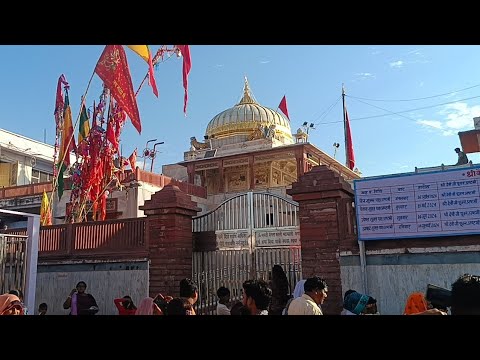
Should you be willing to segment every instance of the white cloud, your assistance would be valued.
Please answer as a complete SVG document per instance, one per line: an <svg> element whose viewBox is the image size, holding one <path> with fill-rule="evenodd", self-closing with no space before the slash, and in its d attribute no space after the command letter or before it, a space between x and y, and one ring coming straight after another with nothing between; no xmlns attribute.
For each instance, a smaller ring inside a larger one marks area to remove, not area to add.
<svg viewBox="0 0 480 360"><path fill-rule="evenodd" d="M480 105L475 105L470 107L467 103L459 102L446 105L438 113L439 117L443 117L443 120L418 120L417 123L428 129L441 132L445 136L449 136L456 135L459 131L473 129L473 118L479 116L480 116Z"/></svg>
<svg viewBox="0 0 480 360"><path fill-rule="evenodd" d="M270 63L270 60L262 60L258 63L262 64L266 64Z"/></svg>
<svg viewBox="0 0 480 360"><path fill-rule="evenodd" d="M419 87L423 87L424 86L424 82L422 80L419 84Z"/></svg>
<svg viewBox="0 0 480 360"><path fill-rule="evenodd" d="M356 73L355 76L356 76L358 80L374 79L377 77L373 74L368 72L362 72L360 73Z"/></svg>
<svg viewBox="0 0 480 360"><path fill-rule="evenodd" d="M390 67L395 68L401 68L403 66L404 62L401 60L400 60L393 62L389 63Z"/></svg>
<svg viewBox="0 0 480 360"><path fill-rule="evenodd" d="M216 64L215 67L218 68L224 67L224 65L222 64Z"/></svg>

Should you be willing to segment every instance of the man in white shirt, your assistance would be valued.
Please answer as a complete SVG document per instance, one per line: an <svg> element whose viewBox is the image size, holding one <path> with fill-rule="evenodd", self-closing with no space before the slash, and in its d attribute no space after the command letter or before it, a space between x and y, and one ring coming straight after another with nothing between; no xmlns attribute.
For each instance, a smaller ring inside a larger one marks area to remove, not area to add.
<svg viewBox="0 0 480 360"><path fill-rule="evenodd" d="M293 300L290 304L287 315L323 315L322 311L319 305L323 304L324 301L327 297L328 288L325 280L317 276L306 279L304 286L305 293L300 297Z"/></svg>
<svg viewBox="0 0 480 360"><path fill-rule="evenodd" d="M230 310L227 305L230 299L230 291L228 288L221 286L217 291L217 295L219 299L217 304L216 313L218 315L231 315Z"/></svg>

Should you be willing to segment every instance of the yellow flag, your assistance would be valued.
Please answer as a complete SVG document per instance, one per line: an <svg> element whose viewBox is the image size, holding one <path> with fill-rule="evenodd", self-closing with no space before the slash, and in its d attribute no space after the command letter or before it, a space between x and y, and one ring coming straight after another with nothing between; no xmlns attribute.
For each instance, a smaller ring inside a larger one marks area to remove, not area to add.
<svg viewBox="0 0 480 360"><path fill-rule="evenodd" d="M45 191L45 189L43 193L42 200L40 214L40 221L42 226L48 225L52 225L51 209L50 209L48 197Z"/></svg>
<svg viewBox="0 0 480 360"><path fill-rule="evenodd" d="M151 57L149 47L148 49L148 45L125 45L128 47L136 53L141 57L148 63L149 63Z"/></svg>
<svg viewBox="0 0 480 360"><path fill-rule="evenodd" d="M149 67L149 80L150 84L152 87L153 92L158 98L158 91L154 75L153 61L152 58L148 45L125 45L128 47L136 53L146 61Z"/></svg>

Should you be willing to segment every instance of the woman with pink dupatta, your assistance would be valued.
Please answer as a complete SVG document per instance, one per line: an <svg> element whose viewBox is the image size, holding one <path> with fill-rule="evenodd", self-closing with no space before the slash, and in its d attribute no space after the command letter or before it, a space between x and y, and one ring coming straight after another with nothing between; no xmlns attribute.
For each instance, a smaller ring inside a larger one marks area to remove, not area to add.
<svg viewBox="0 0 480 360"><path fill-rule="evenodd" d="M24 313L22 305L19 298L16 296L12 294L2 294L4 295L0 295L0 315L24 315Z"/></svg>
<svg viewBox="0 0 480 360"><path fill-rule="evenodd" d="M77 282L76 288L72 290L63 305L64 310L71 308L70 315L95 315L99 309L95 299L92 295L85 292L87 286L84 281Z"/></svg>

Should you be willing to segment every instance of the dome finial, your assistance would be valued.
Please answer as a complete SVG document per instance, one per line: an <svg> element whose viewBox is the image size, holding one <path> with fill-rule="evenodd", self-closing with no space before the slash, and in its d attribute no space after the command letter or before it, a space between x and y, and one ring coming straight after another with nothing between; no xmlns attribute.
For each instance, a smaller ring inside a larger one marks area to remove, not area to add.
<svg viewBox="0 0 480 360"><path fill-rule="evenodd" d="M236 105L247 104L251 104L256 103L252 94L251 93L248 82L247 76L245 74L244 79L245 79L244 86L243 96L239 103Z"/></svg>

